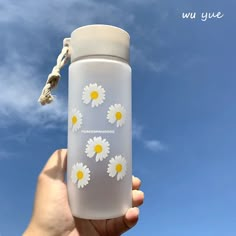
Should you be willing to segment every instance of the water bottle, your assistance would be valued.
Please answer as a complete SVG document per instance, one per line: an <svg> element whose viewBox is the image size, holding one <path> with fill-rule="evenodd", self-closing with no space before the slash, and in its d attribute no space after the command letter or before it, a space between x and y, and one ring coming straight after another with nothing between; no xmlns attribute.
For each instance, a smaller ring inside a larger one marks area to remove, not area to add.
<svg viewBox="0 0 236 236"><path fill-rule="evenodd" d="M89 219L108 219L118 217L124 215L129 208L132 207L132 138L131 134L132 128L131 99L131 68L129 64L129 52L130 38L127 32L119 28L108 25L88 25L77 29L73 31L69 42L71 61L69 68L68 118L68 148L67 171L67 181L69 202L73 215L80 218Z"/></svg>

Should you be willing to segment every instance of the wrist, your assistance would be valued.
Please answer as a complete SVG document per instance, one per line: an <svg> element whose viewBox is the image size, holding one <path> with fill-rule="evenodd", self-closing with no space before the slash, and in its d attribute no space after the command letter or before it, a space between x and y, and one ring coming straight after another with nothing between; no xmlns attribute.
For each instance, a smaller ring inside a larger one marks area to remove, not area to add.
<svg viewBox="0 0 236 236"><path fill-rule="evenodd" d="M33 223L31 222L26 229L22 236L50 236L52 235L48 232L47 232L39 227Z"/></svg>

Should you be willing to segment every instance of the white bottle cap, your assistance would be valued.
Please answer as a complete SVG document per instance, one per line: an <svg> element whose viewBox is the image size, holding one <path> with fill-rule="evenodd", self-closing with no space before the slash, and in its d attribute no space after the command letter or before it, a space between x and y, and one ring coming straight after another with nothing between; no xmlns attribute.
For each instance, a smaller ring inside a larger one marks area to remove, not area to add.
<svg viewBox="0 0 236 236"><path fill-rule="evenodd" d="M71 62L75 61L80 58L90 56L109 56L121 58L129 63L129 55L130 37L127 32L120 28L109 25L102 25L96 24L98 25L89 25L78 28L72 32L70 44L71 48Z"/></svg>

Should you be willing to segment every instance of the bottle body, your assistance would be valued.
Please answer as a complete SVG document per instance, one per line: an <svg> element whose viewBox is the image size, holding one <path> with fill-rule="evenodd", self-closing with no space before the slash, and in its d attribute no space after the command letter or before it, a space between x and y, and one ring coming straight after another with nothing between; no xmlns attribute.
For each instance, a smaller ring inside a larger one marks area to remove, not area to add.
<svg viewBox="0 0 236 236"><path fill-rule="evenodd" d="M132 146L131 81L131 69L128 64L119 60L108 58L100 58L90 57L88 58L79 60L72 63L69 68L68 122L68 150L67 173L67 182L70 206L74 216L86 219L106 219L118 217L124 215L128 208L132 207Z"/></svg>

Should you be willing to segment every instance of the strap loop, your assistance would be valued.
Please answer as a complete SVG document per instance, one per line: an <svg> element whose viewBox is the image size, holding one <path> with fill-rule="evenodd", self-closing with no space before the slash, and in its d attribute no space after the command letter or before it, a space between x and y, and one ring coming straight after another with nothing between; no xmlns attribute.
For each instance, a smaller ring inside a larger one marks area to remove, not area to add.
<svg viewBox="0 0 236 236"><path fill-rule="evenodd" d="M54 100L54 96L51 93L52 89L54 89L58 84L61 77L60 72L61 68L69 61L70 57L70 38L67 38L63 40L63 46L62 50L57 59L57 64L53 67L52 71L48 76L48 78L40 96L38 100L41 104L42 105L48 104L52 102Z"/></svg>

